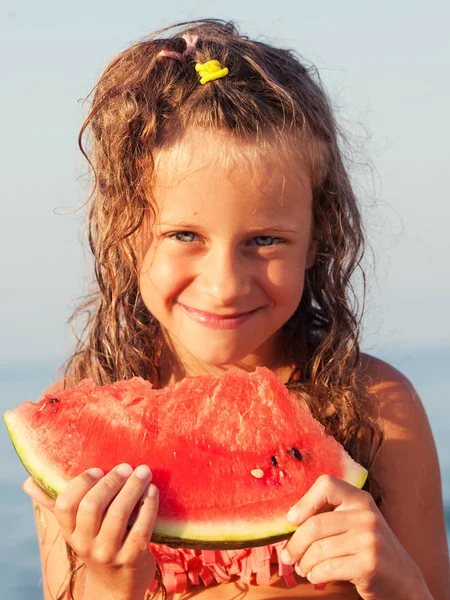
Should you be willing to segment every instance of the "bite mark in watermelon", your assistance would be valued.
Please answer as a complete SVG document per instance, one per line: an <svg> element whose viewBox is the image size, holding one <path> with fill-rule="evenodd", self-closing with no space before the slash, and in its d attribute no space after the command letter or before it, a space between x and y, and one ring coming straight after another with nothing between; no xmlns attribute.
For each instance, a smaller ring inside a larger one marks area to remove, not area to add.
<svg viewBox="0 0 450 600"><path fill-rule="evenodd" d="M160 491L160 507L152 541L176 547L226 549L263 545L287 538L296 528L285 519L288 509L301 498L322 473L345 480L358 487L363 486L368 472L353 460L333 437L326 434L324 428L270 370L258 367L251 375L234 368L221 377L208 376L190 377L160 390L154 390L149 382L138 378L98 387L88 378L71 389L46 396L36 403L26 402L3 415L18 456L32 477L54 498L62 491L69 480L90 467L101 467L106 473L119 463L147 464L153 472L153 481Z"/></svg>

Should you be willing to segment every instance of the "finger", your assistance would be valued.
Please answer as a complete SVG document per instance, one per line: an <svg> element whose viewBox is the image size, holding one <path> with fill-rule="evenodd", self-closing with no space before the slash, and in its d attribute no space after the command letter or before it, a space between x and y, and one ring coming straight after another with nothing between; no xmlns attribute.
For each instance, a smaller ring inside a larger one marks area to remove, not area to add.
<svg viewBox="0 0 450 600"><path fill-rule="evenodd" d="M306 493L289 511L286 518L295 525L299 525L318 512L326 506L331 506L338 510L345 506L347 508L351 508L368 501L369 497L368 493L357 488L346 482L327 475L321 475Z"/></svg>
<svg viewBox="0 0 450 600"><path fill-rule="evenodd" d="M39 504L50 510L54 509L55 500L48 495L30 476L23 482L22 487L23 491Z"/></svg>
<svg viewBox="0 0 450 600"><path fill-rule="evenodd" d="M136 519L127 536L124 543L120 558L130 563L135 564L140 554L145 552L151 539L158 511L159 503L159 492L154 484L150 484L145 494Z"/></svg>
<svg viewBox="0 0 450 600"><path fill-rule="evenodd" d="M316 541L311 544L296 565L295 569L297 573L304 577L317 565L325 561L342 557L355 555L359 550L359 545L353 533L345 532L347 533L324 538Z"/></svg>
<svg viewBox="0 0 450 600"><path fill-rule="evenodd" d="M351 555L353 556L345 556L330 558L314 566L306 575L307 579L314 584L323 584L332 581L345 581L354 582L361 574L361 556Z"/></svg>
<svg viewBox="0 0 450 600"><path fill-rule="evenodd" d="M128 464L124 463L117 466L106 475L93 487L86 493L79 503L76 519L76 523L77 535L84 540L91 539L97 536L101 528L104 517L108 507L125 485L133 471L132 467Z"/></svg>
<svg viewBox="0 0 450 600"><path fill-rule="evenodd" d="M313 544L338 535L343 534L350 530L353 524L358 517L358 513L355 509L350 511L336 511L314 515L308 519L296 530L283 550L281 557L282 561L286 564L294 564L301 560L304 555Z"/></svg>
<svg viewBox="0 0 450 600"><path fill-rule="evenodd" d="M141 465L137 467L132 475L108 507L102 522L98 535L99 543L103 541L107 543L111 540L117 540L118 545L122 544L132 514L136 506L141 500L152 477L152 473L147 465Z"/></svg>
<svg viewBox="0 0 450 600"><path fill-rule="evenodd" d="M94 487L103 476L103 470L96 468L92 468L72 479L62 493L57 497L53 511L59 523L63 537L67 540L72 534L76 526L76 517L78 508L81 501L85 496L88 491Z"/></svg>

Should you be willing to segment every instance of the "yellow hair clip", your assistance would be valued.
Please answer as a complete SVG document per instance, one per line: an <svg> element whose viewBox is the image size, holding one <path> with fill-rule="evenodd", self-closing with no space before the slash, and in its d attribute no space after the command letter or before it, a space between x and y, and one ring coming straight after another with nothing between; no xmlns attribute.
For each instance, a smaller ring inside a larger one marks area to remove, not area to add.
<svg viewBox="0 0 450 600"><path fill-rule="evenodd" d="M222 67L218 60L210 60L203 64L197 63L195 67L200 76L200 82L202 85L206 83L226 76L229 72L228 68Z"/></svg>

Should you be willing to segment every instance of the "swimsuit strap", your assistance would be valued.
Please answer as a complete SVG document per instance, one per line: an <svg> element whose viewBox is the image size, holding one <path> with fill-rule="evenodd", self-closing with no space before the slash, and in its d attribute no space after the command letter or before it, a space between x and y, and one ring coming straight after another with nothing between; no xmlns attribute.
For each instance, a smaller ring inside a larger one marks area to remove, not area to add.
<svg viewBox="0 0 450 600"><path fill-rule="evenodd" d="M287 386L294 383L300 381L302 376L301 371L299 366L295 364L292 364L291 367L292 370L288 380L286 383Z"/></svg>

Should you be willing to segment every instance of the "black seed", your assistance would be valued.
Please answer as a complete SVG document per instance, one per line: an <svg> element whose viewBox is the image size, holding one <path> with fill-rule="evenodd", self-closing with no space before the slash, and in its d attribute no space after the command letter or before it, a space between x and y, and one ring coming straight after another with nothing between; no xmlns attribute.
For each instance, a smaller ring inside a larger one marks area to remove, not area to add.
<svg viewBox="0 0 450 600"><path fill-rule="evenodd" d="M55 397L54 397L50 399L50 403L53 404L55 404L59 402L59 399Z"/></svg>
<svg viewBox="0 0 450 600"><path fill-rule="evenodd" d="M301 461L302 460L302 456L299 450L295 447L293 447L291 451L292 454L296 459Z"/></svg>
<svg viewBox="0 0 450 600"><path fill-rule="evenodd" d="M278 466L278 462L275 456L271 456L271 461L273 466L276 467Z"/></svg>

